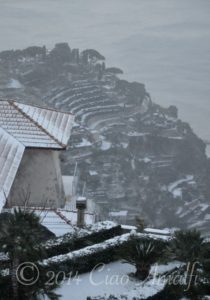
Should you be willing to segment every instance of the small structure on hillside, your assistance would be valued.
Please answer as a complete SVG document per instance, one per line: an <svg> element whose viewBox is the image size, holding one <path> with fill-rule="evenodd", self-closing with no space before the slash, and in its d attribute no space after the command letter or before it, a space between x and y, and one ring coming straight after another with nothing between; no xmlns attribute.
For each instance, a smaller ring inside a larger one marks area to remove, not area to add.
<svg viewBox="0 0 210 300"><path fill-rule="evenodd" d="M65 199L59 159L59 151L66 149L70 135L74 119L72 114L24 104L14 101L0 99L0 212L4 207L23 206L25 200L24 196L28 190L27 206L36 207L62 208L65 204Z"/></svg>

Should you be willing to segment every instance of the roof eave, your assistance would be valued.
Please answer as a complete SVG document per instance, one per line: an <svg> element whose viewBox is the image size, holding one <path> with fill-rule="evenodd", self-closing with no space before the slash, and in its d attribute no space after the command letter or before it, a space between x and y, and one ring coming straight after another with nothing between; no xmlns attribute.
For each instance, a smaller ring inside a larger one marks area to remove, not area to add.
<svg viewBox="0 0 210 300"><path fill-rule="evenodd" d="M66 146L62 148L52 147L48 147L34 146L25 146L26 151L28 149L37 149L42 150L40 149L45 150L50 150L59 151L63 151L67 149L67 146Z"/></svg>

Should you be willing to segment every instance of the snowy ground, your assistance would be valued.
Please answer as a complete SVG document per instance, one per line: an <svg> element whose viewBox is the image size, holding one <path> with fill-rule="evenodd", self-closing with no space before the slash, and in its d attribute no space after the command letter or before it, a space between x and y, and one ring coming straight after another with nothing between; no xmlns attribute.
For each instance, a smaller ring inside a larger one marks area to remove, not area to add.
<svg viewBox="0 0 210 300"><path fill-rule="evenodd" d="M62 300L68 300L71 298L75 300L86 300L87 296L101 296L108 295L112 294L117 296L122 295L129 295L130 299L133 297L139 297L146 298L155 294L164 287L164 281L156 281L152 278L144 283L141 283L130 277L129 274L135 271L134 267L128 264L124 264L120 262L115 262L104 266L102 265L98 266L98 269L92 271L92 272L80 275L76 278L69 280L65 281L61 287L56 292L62 295ZM151 274L155 274L157 269L159 274L161 274L174 268L179 263L175 262L166 266L167 265L162 265L156 268L155 266L151 269Z"/></svg>
<svg viewBox="0 0 210 300"><path fill-rule="evenodd" d="M70 281L67 280L62 286L61 288L57 290L57 293L62 294L62 300L68 300L72 295L74 300L86 300L87 296L107 295L112 294L125 293L135 286L135 283L131 282L124 284L111 284L111 277L117 274L120 282L124 277L127 278L127 274L134 271L134 268L131 266L126 264L122 264L119 262L109 264L104 267L100 267L92 273L83 274L79 276L79 282L73 279Z"/></svg>

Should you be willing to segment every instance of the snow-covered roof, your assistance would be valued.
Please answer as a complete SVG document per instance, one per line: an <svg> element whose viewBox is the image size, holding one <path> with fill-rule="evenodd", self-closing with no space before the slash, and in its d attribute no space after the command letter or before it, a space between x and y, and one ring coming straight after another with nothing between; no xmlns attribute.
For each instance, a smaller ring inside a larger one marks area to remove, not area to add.
<svg viewBox="0 0 210 300"><path fill-rule="evenodd" d="M70 233L73 229L73 227L77 225L77 211L71 211L65 210L60 209L58 210L59 214L52 210L45 210L41 211L33 207L33 211L41 218L41 224L45 226L46 227L57 236L61 236L67 233ZM91 225L94 223L95 219L95 215L90 213L86 211L84 216L86 225ZM65 221L69 221L69 225L67 222Z"/></svg>
<svg viewBox="0 0 210 300"><path fill-rule="evenodd" d="M17 140L0 127L0 212L6 200L6 198L9 194L12 184L14 180L24 152L25 147Z"/></svg>
<svg viewBox="0 0 210 300"><path fill-rule="evenodd" d="M65 149L69 140L74 118L72 114L60 112L54 110L37 107L35 106L22 104L15 101L0 99L0 212L8 196L19 166L26 148Z"/></svg>
<svg viewBox="0 0 210 300"><path fill-rule="evenodd" d="M42 108L30 105L28 105L9 100L0 100L0 126L20 142L26 147L39 148L50 148L61 149L65 148L67 144L70 137L70 134L74 119L73 115L69 113L65 113L56 111L51 109Z"/></svg>

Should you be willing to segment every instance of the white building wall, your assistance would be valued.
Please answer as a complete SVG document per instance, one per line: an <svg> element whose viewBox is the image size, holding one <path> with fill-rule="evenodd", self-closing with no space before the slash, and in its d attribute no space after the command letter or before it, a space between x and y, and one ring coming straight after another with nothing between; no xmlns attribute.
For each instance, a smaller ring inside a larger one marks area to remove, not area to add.
<svg viewBox="0 0 210 300"><path fill-rule="evenodd" d="M63 207L65 203L65 199L62 180L60 164L59 160L58 151L49 150L41 149L26 149L20 166L17 173L16 177L12 186L8 201L9 206L19 205L23 205L24 201L25 195L30 193L30 196L28 206L42 206L54 208Z"/></svg>

